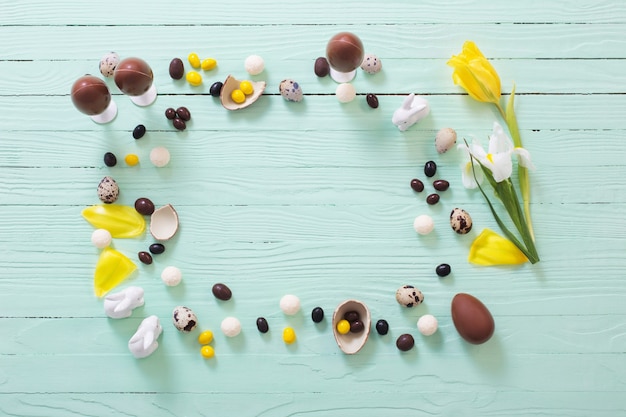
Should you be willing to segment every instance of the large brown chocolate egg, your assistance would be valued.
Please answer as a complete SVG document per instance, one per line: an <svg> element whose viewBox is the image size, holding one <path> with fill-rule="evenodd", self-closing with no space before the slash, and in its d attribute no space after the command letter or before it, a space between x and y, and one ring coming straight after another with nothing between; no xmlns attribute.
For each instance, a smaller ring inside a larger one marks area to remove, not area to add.
<svg viewBox="0 0 626 417"><path fill-rule="evenodd" d="M86 75L76 80L71 89L71 98L74 105L80 112L91 116L103 113L107 108L111 101L111 95L107 86L104 81L94 76Z"/></svg>
<svg viewBox="0 0 626 417"><path fill-rule="evenodd" d="M328 61L331 67L337 71L346 73L354 70L361 65L364 55L364 49L361 40L354 34L347 32L342 32L333 36L327 44L326 53Z"/></svg>
<svg viewBox="0 0 626 417"><path fill-rule="evenodd" d="M153 81L153 73L151 67L143 60L139 58L131 57L120 61L115 70L114 75L114 80L119 89L125 94L131 96L140 96L151 88Z"/></svg>
<svg viewBox="0 0 626 417"><path fill-rule="evenodd" d="M468 342L474 344L482 344L489 340L493 334L495 329L495 325L493 317L485 305L479 300L470 294L460 293L454 296L451 305L451 314L454 325L461 337Z"/></svg>

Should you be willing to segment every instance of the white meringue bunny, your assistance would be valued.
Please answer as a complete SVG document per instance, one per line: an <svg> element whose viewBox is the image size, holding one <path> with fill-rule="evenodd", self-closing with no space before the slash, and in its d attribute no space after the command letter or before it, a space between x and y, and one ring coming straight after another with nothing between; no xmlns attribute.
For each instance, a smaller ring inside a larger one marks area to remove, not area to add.
<svg viewBox="0 0 626 417"><path fill-rule="evenodd" d="M395 111L392 117L392 123L398 127L400 131L404 131L414 124L428 115L430 111L430 107L428 101L424 98L411 93L410 95L406 97L401 107Z"/></svg>
<svg viewBox="0 0 626 417"><path fill-rule="evenodd" d="M144 358L151 355L159 347L157 340L162 332L162 327L157 316L155 314L144 319L139 325L138 329L128 342L129 349L135 358Z"/></svg>
<svg viewBox="0 0 626 417"><path fill-rule="evenodd" d="M104 305L105 313L111 318L117 319L129 317L132 313L132 310L140 306L144 305L144 291L141 287L131 286L121 291L113 294L107 295L104 300Z"/></svg>

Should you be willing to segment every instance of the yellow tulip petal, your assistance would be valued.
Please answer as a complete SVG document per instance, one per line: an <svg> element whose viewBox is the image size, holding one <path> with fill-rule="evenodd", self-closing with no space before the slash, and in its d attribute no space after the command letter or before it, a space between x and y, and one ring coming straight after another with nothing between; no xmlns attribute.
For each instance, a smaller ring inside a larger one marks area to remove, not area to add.
<svg viewBox="0 0 626 417"><path fill-rule="evenodd" d="M485 266L504 265L514 265L528 262L527 257L509 240L499 235L495 232L489 229L484 229L471 245L468 260L471 263Z"/></svg>
<svg viewBox="0 0 626 417"><path fill-rule="evenodd" d="M128 277L137 267L130 259L120 252L110 248L107 248L102 251L96 266L94 276L94 292L97 297L102 297Z"/></svg>
<svg viewBox="0 0 626 417"><path fill-rule="evenodd" d="M144 232L146 225L144 217L135 210L134 207L114 204L108 205L96 205L85 208L81 213L86 220L97 229L105 229L109 231L113 238L129 238L138 236Z"/></svg>
<svg viewBox="0 0 626 417"><path fill-rule="evenodd" d="M447 64L454 68L453 77L454 83L462 87L470 96L478 101L498 104L501 96L501 86L499 76L489 61L484 56L475 44L470 41L466 41L460 54L454 56L449 60Z"/></svg>

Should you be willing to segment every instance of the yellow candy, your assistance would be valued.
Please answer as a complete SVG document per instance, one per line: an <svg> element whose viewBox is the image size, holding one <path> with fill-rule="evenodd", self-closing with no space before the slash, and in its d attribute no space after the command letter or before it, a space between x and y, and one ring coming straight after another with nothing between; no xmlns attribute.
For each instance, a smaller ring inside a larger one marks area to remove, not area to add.
<svg viewBox="0 0 626 417"><path fill-rule="evenodd" d="M339 321L336 326L337 330L338 333L344 335L342 334L347 334L350 330L350 324L347 320L343 319Z"/></svg>
<svg viewBox="0 0 626 417"><path fill-rule="evenodd" d="M251 82L247 80L245 80L240 82L239 88L245 95L249 95L253 93L255 91Z"/></svg>
<svg viewBox="0 0 626 417"><path fill-rule="evenodd" d="M199 57L197 53L196 53L193 52L188 55L188 60L190 64L193 68L200 68L201 66L200 58Z"/></svg>
<svg viewBox="0 0 626 417"><path fill-rule="evenodd" d="M81 214L89 223L97 229L105 229L109 231L113 238L130 238L138 236L144 232L146 224L144 217L136 211L135 207L115 204L106 204L102 205L96 205L88 207L82 210Z"/></svg>
<svg viewBox="0 0 626 417"><path fill-rule="evenodd" d="M235 103L240 104L244 102L246 98L245 99L245 95L241 90L237 89L235 90L233 90L231 94L231 98Z"/></svg>
<svg viewBox="0 0 626 417"><path fill-rule="evenodd" d="M139 162L139 157L135 154L129 154L125 156L125 162L130 166L134 166L138 164Z"/></svg>
<svg viewBox="0 0 626 417"><path fill-rule="evenodd" d="M294 329L290 327L286 327L283 331L283 339L286 344L290 344L294 343L296 339L296 335Z"/></svg>
<svg viewBox="0 0 626 417"><path fill-rule="evenodd" d="M137 267L130 259L123 254L111 248L105 248L101 253L94 272L94 292L97 297L102 297L128 277Z"/></svg>
<svg viewBox="0 0 626 417"><path fill-rule="evenodd" d="M206 71L214 69L217 65L217 61L215 59L211 58L207 58L203 60L202 59L201 68Z"/></svg>
<svg viewBox="0 0 626 417"><path fill-rule="evenodd" d="M215 353L213 348L209 345L204 345L206 346L202 346L200 350L201 354L203 357L208 359L214 357Z"/></svg>
<svg viewBox="0 0 626 417"><path fill-rule="evenodd" d="M211 330L206 330L201 333L198 337L198 342L202 345L207 345L212 342L213 338L213 334Z"/></svg>
<svg viewBox="0 0 626 417"><path fill-rule="evenodd" d="M198 86L202 84L202 77L198 72L194 71L189 71L186 75L186 79L189 84L193 86Z"/></svg>

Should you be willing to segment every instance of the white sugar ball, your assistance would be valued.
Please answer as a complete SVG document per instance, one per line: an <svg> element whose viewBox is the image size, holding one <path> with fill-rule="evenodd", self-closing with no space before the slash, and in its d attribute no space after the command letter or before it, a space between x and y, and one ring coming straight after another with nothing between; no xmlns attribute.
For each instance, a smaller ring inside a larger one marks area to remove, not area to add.
<svg viewBox="0 0 626 417"><path fill-rule="evenodd" d="M300 300L297 296L293 295L284 295L280 301L280 307L283 312L288 315L295 315L300 310L301 306Z"/></svg>
<svg viewBox="0 0 626 417"><path fill-rule="evenodd" d="M168 266L162 271L161 276L162 281L168 286L177 286L181 282L182 278L182 273L180 269L174 266Z"/></svg>
<svg viewBox="0 0 626 417"><path fill-rule="evenodd" d="M150 155L150 159L153 164L158 167L164 167L169 163L170 159L170 153L168 149L164 147L156 147L151 150Z"/></svg>
<svg viewBox="0 0 626 417"><path fill-rule="evenodd" d="M425 336L431 336L437 331L438 327L438 321L433 315L427 314L421 317L420 317L417 323L418 330Z"/></svg>
<svg viewBox="0 0 626 417"><path fill-rule="evenodd" d="M104 229L97 229L93 231L91 237L91 241L94 246L100 249L102 249L110 245L112 241L112 235L108 230Z"/></svg>
<svg viewBox="0 0 626 417"><path fill-rule="evenodd" d="M354 86L350 83L342 83L337 86L336 91L336 95L338 100L342 103L347 103L353 101L356 96L356 90Z"/></svg>
<svg viewBox="0 0 626 417"><path fill-rule="evenodd" d="M251 75L257 75L264 71L264 62L263 58L257 55L251 55L246 58L245 63L244 62L245 70Z"/></svg>
<svg viewBox="0 0 626 417"><path fill-rule="evenodd" d="M432 232L434 228L434 222L431 216L427 215L421 215L416 217L414 221L413 226L416 232L421 235L426 235Z"/></svg>
<svg viewBox="0 0 626 417"><path fill-rule="evenodd" d="M233 317L226 317L221 323L220 327L222 332L228 337L234 337L238 335L241 331L241 323L237 318Z"/></svg>

